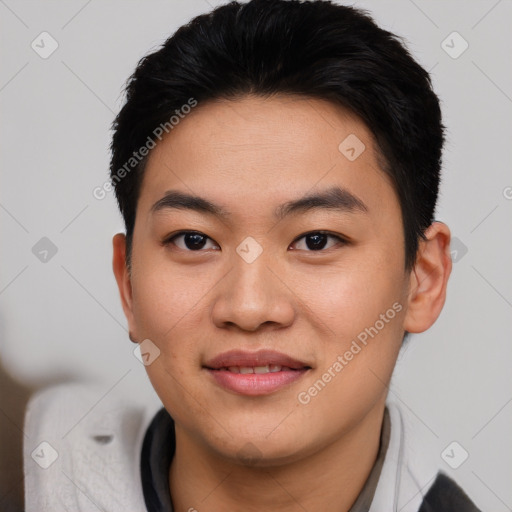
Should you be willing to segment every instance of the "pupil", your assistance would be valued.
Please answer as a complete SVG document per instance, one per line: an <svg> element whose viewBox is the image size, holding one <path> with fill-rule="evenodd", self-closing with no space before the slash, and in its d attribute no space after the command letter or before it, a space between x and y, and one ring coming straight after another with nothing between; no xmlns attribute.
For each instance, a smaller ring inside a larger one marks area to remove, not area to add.
<svg viewBox="0 0 512 512"><path fill-rule="evenodd" d="M187 247L188 248L192 250L200 249L205 245L206 241L204 236L200 234L196 233L187 233L189 234L185 234L185 243Z"/></svg>
<svg viewBox="0 0 512 512"><path fill-rule="evenodd" d="M312 235L307 235L306 239L306 243L308 248L314 250L322 249L326 244L327 239L327 235L323 234L314 234ZM309 241L313 241L310 244Z"/></svg>

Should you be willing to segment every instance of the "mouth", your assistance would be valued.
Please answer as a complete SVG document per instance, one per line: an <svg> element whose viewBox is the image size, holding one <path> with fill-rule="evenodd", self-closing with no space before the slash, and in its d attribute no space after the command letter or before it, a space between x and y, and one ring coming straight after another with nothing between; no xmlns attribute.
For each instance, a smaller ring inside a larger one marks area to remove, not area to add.
<svg viewBox="0 0 512 512"><path fill-rule="evenodd" d="M254 396L270 394L302 378L312 368L308 364L282 353L267 350L252 353L241 351L232 351L221 354L206 362L203 367L208 372L215 382L223 388L238 394Z"/></svg>

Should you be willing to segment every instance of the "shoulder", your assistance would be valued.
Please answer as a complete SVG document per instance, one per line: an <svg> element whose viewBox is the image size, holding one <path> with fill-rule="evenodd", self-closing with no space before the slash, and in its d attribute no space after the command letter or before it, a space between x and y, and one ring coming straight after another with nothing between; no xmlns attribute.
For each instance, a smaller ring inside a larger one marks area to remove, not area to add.
<svg viewBox="0 0 512 512"><path fill-rule="evenodd" d="M49 387L35 393L30 399L25 413L23 454L25 482L25 507L27 512L64 510L87 511L94 507L110 512L125 510L145 511L140 475L140 455L144 434L153 417L162 406L158 399L148 401L125 396L119 392L106 386L73 383Z"/></svg>
<svg viewBox="0 0 512 512"><path fill-rule="evenodd" d="M370 512L377 511L387 508L404 512L442 512L455 510L459 512L480 512L456 481L444 474L438 437L423 421L398 402L387 402L387 407L390 417L390 435L388 448Z"/></svg>

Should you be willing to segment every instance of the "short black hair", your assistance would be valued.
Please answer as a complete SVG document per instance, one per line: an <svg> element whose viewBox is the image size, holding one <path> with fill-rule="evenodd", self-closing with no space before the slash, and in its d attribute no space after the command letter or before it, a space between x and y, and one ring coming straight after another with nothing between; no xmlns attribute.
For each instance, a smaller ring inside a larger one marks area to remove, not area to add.
<svg viewBox="0 0 512 512"><path fill-rule="evenodd" d="M113 123L112 154L110 172L120 210L125 222L127 241L127 261L129 267L137 204L147 156L139 156L138 149L154 146L156 135L173 128L172 118L178 119L191 105L217 99L236 99L250 94L266 97L281 93L327 100L347 108L363 120L375 137L383 171L391 178L401 206L405 243L405 266L410 269L414 264L420 238L424 238L424 231L432 223L438 194L444 132L439 101L433 90L429 74L412 57L399 37L377 26L367 11L324 0L252 0L246 3L233 1L195 18L181 27L156 51L142 58L126 85L126 101Z"/></svg>

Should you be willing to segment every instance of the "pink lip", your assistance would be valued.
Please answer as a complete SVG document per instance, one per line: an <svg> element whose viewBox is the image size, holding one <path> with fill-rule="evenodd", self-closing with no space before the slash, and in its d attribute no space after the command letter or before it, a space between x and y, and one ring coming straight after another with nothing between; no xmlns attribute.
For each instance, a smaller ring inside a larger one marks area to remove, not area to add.
<svg viewBox="0 0 512 512"><path fill-rule="evenodd" d="M301 378L311 367L304 363L284 354L275 351L263 350L252 353L238 350L234 350L219 355L208 361L204 366L207 371L218 384L227 389L240 394L253 396L269 394ZM254 367L267 365L278 365L288 368L280 371L261 374L249 374L233 373L227 370L228 367Z"/></svg>
<svg viewBox="0 0 512 512"><path fill-rule="evenodd" d="M284 366L297 370L308 367L307 363L295 359L285 354L270 350L262 350L255 352L250 352L238 350L232 350L221 354L207 361L204 366L210 369L217 369L226 368L231 366L250 367L270 365L270 364Z"/></svg>

